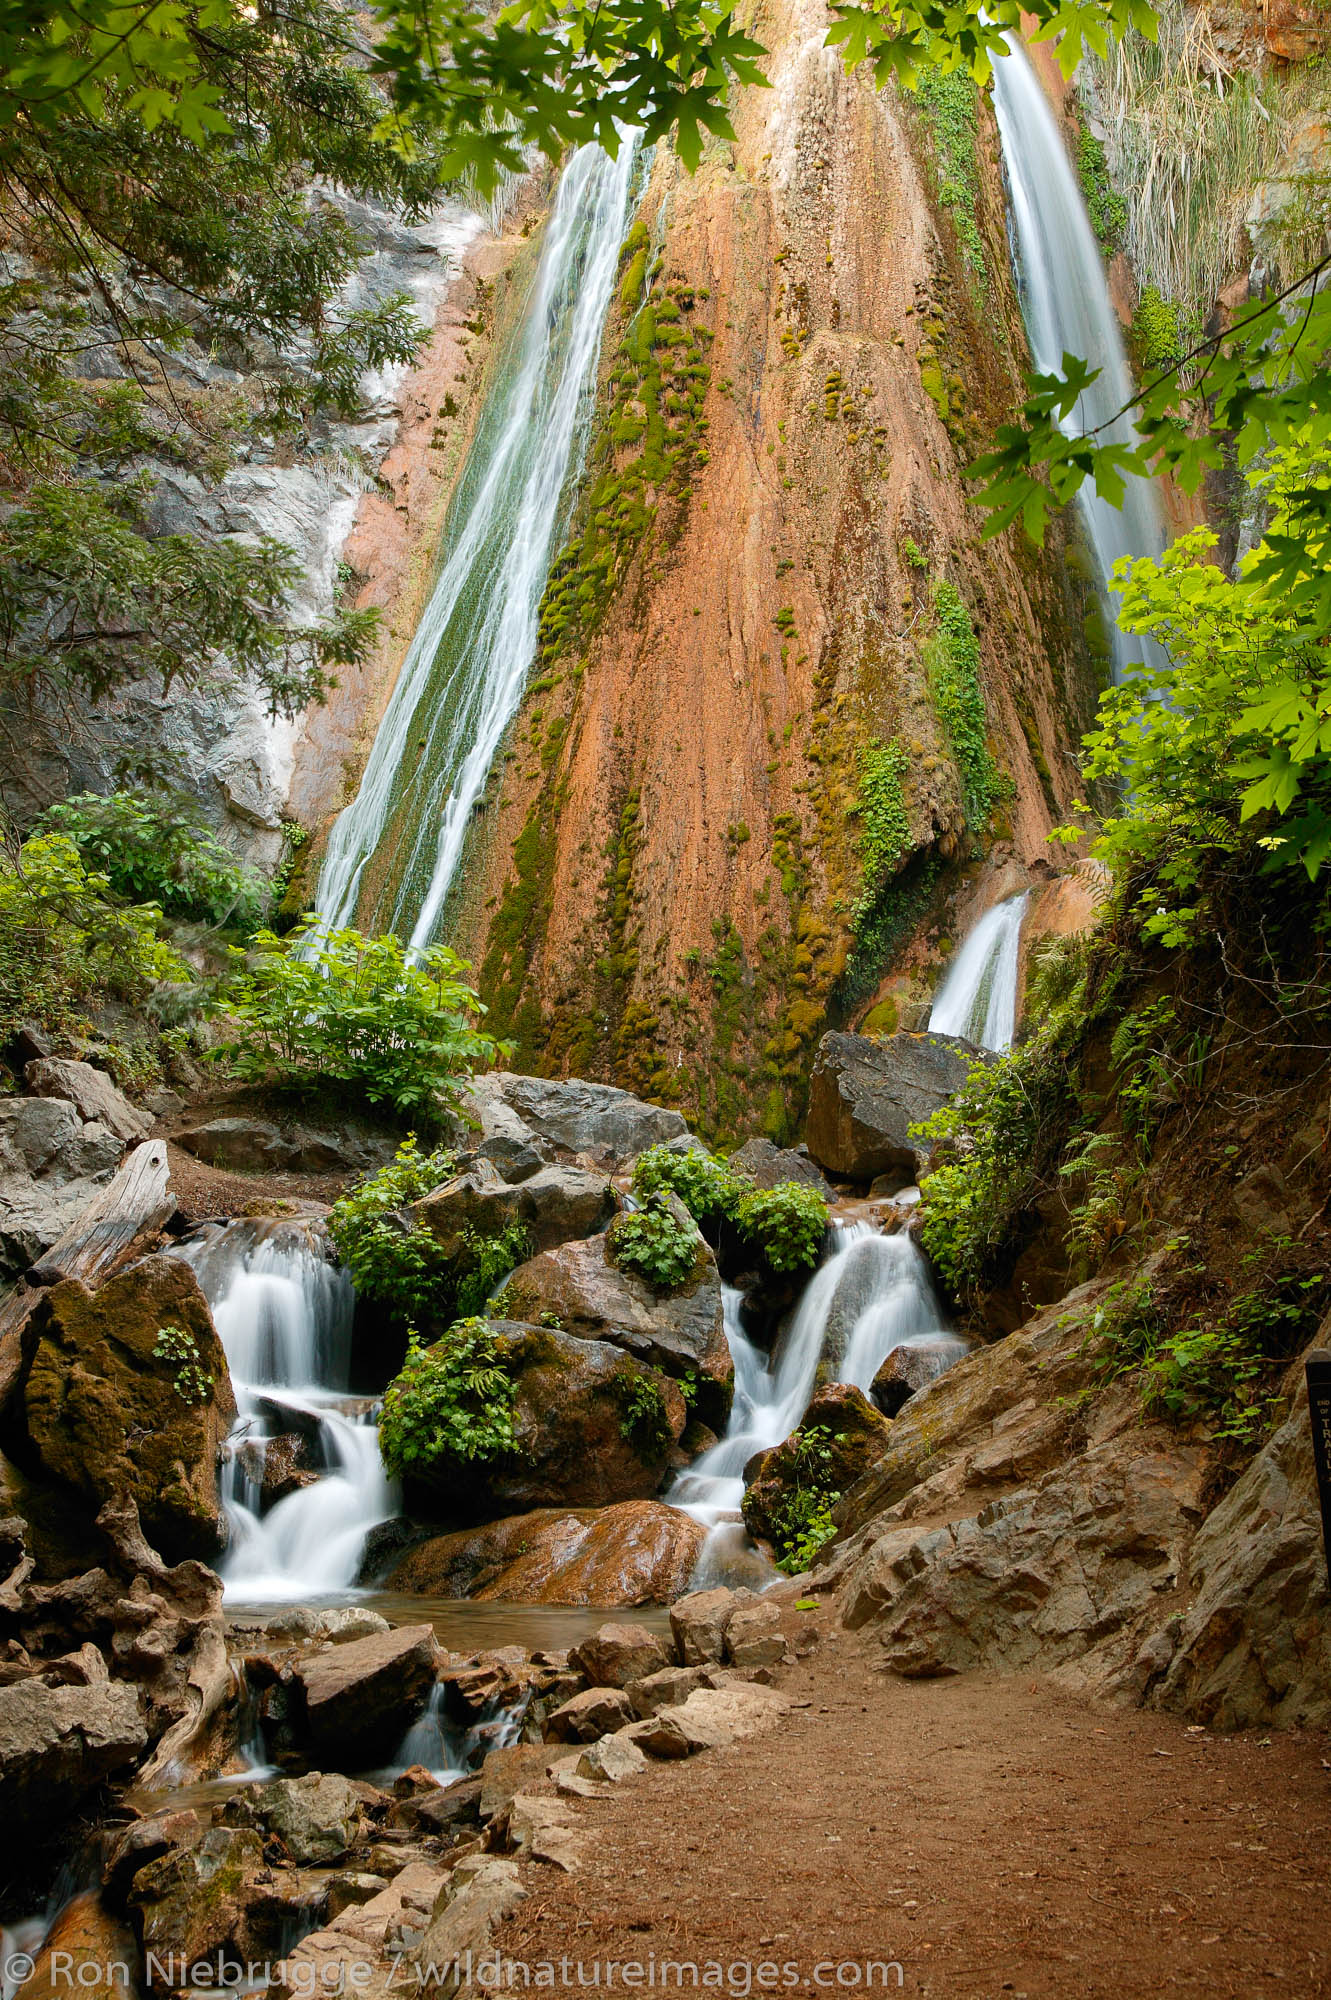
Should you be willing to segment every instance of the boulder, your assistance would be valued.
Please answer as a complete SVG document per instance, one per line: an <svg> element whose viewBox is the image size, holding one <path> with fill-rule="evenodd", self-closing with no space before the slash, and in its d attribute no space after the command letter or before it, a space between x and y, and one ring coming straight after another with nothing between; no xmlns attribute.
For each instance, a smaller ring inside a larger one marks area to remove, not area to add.
<svg viewBox="0 0 1331 2000"><path fill-rule="evenodd" d="M36 1955L34 1969L23 1982L25 2000L56 2000L72 1991L99 2000L108 2000L141 1989L139 1946L131 1930L107 1908L95 1893L84 1891L65 1903L54 1919Z"/></svg>
<svg viewBox="0 0 1331 2000"><path fill-rule="evenodd" d="M487 1598L505 1601L616 1606L669 1602L686 1588L707 1534L690 1516L658 1501L637 1500L602 1508L541 1509L427 1541L413 1549L391 1574L390 1588L434 1596Z"/></svg>
<svg viewBox="0 0 1331 2000"><path fill-rule="evenodd" d="M894 1417L913 1394L927 1387L969 1352L969 1344L958 1336L941 1334L903 1343L892 1350L875 1374L871 1387L872 1400L885 1417Z"/></svg>
<svg viewBox="0 0 1331 2000"><path fill-rule="evenodd" d="M0 1688L0 1813L11 1828L22 1826L24 1836L34 1840L75 1811L106 1779L133 1766L147 1746L148 1733L137 1688L125 1682L106 1681L94 1686L49 1686L32 1677Z"/></svg>
<svg viewBox="0 0 1331 2000"><path fill-rule="evenodd" d="M354 1845L364 1826L357 1790L342 1775L314 1772L300 1778L276 1780L264 1789L257 1812L270 1833L280 1839L291 1860L299 1865L321 1866L338 1861Z"/></svg>
<svg viewBox="0 0 1331 2000"><path fill-rule="evenodd" d="M607 1236L602 1234L547 1250L519 1267L507 1281L502 1296L503 1309L512 1317L535 1324L557 1322L567 1332L581 1338L610 1341L671 1375L694 1372L723 1392L711 1398L708 1416L724 1424L734 1372L724 1331L721 1284L714 1255L699 1235L695 1275L677 1290L660 1294L645 1279L612 1263Z"/></svg>
<svg viewBox="0 0 1331 2000"><path fill-rule="evenodd" d="M663 1636L640 1624L607 1623L573 1649L569 1664L585 1676L592 1687L621 1689L671 1664L673 1652Z"/></svg>
<svg viewBox="0 0 1331 2000"><path fill-rule="evenodd" d="M174 1984L176 1991L189 1986L183 1970L190 1962L223 1953L245 1963L279 1956L290 1927L291 1908L286 1892L289 1885L266 1864L260 1835L255 1829L220 1826L210 1829L197 1844L173 1850L142 1867L132 1881L129 1902L145 1951L180 1968L182 1975Z"/></svg>
<svg viewBox="0 0 1331 2000"><path fill-rule="evenodd" d="M492 1749L486 1754L481 1765L478 1809L480 1818L487 1821L498 1816L509 1807L514 1797L527 1786L534 1785L546 1775L551 1753L544 1744L514 1744Z"/></svg>
<svg viewBox="0 0 1331 2000"><path fill-rule="evenodd" d="M313 1462L314 1448L309 1437L303 1433L286 1432L267 1439L246 1441L237 1448L236 1457L246 1477L258 1491L260 1509L264 1511L292 1493L316 1482L320 1475Z"/></svg>
<svg viewBox="0 0 1331 2000"><path fill-rule="evenodd" d="M654 1495L668 1474L672 1448L686 1425L687 1409L677 1386L608 1343L577 1339L563 1332L501 1320L489 1321L500 1358L517 1385L514 1407L516 1450L488 1461L446 1459L414 1467L406 1489L425 1514L436 1509L461 1522L491 1519L515 1512L560 1505L599 1506Z"/></svg>
<svg viewBox="0 0 1331 2000"><path fill-rule="evenodd" d="M67 1100L74 1105L85 1124L95 1123L111 1131L123 1143L135 1142L147 1137L153 1122L150 1116L135 1107L106 1072L84 1061L47 1056L27 1064L24 1076L28 1091L39 1098Z"/></svg>
<svg viewBox="0 0 1331 2000"><path fill-rule="evenodd" d="M737 1668L763 1668L778 1665L787 1656L787 1649L780 1612L775 1604L760 1600L756 1603L739 1606L726 1625L725 1656Z"/></svg>
<svg viewBox="0 0 1331 2000"><path fill-rule="evenodd" d="M703 1665L693 1665L688 1667L666 1666L629 1683L624 1690L636 1715L643 1720L663 1708L676 1706L697 1688L714 1685L712 1677L719 1669Z"/></svg>
<svg viewBox="0 0 1331 2000"><path fill-rule="evenodd" d="M390 1161L396 1148L393 1134L354 1120L340 1121L336 1127L318 1127L291 1120L277 1122L247 1114L229 1114L181 1130L174 1135L174 1143L204 1163L220 1169L248 1172L324 1173L371 1170Z"/></svg>
<svg viewBox="0 0 1331 2000"><path fill-rule="evenodd" d="M684 1137L688 1128L680 1113L644 1101L617 1087L574 1079L550 1079L497 1071L475 1080L462 1107L482 1134L478 1151L488 1151L491 1139L501 1135L510 1141L520 1136L549 1159L583 1154L610 1164L626 1163L651 1146Z"/></svg>
<svg viewBox="0 0 1331 2000"><path fill-rule="evenodd" d="M112 1278L93 1292L75 1279L56 1284L46 1293L23 1331L23 1362L11 1414L11 1452L25 1468L56 1481L96 1507L121 1494L137 1496L144 1530L153 1546L173 1558L214 1555L226 1539L216 1477L220 1451L236 1411L225 1356L194 1272L176 1256L153 1255Z"/></svg>
<svg viewBox="0 0 1331 2000"><path fill-rule="evenodd" d="M915 1182L924 1159L910 1131L948 1101L965 1083L972 1062L982 1053L958 1038L934 1034L899 1033L881 1041L836 1031L821 1037L811 1077L806 1139L813 1158L834 1175L866 1183L881 1175L895 1174Z"/></svg>
<svg viewBox="0 0 1331 2000"><path fill-rule="evenodd" d="M75 1222L116 1170L125 1146L107 1127L96 1123L85 1124L72 1102L52 1098L22 1097L0 1100L0 1279L18 1276L54 1245Z"/></svg>
<svg viewBox="0 0 1331 2000"><path fill-rule="evenodd" d="M576 1765L576 1774L588 1780L606 1783L619 1783L646 1770L647 1760L642 1750L632 1739L632 1732L627 1730L622 1733L607 1734L584 1750Z"/></svg>
<svg viewBox="0 0 1331 2000"><path fill-rule="evenodd" d="M618 1688L592 1687L572 1697L550 1715L547 1726L550 1739L561 1742L590 1742L631 1722L635 1718L632 1706L627 1696Z"/></svg>
<svg viewBox="0 0 1331 2000"><path fill-rule="evenodd" d="M729 1166L752 1181L757 1187L768 1190L789 1182L810 1186L829 1199L833 1198L833 1191L818 1165L804 1150L780 1149L769 1139L754 1136L729 1158Z"/></svg>
<svg viewBox="0 0 1331 2000"><path fill-rule="evenodd" d="M428 1926L413 1956L416 1964L422 1969L421 1984L427 1984L426 1968L450 1967L470 1959L479 1959L494 1927L512 1914L526 1893L516 1861L492 1856L477 1856L473 1867L464 1862L453 1869L433 1908ZM320 1986L307 1990L324 1991L340 1989Z"/></svg>
<svg viewBox="0 0 1331 2000"><path fill-rule="evenodd" d="M766 1686L734 1685L716 1689L696 1689L678 1707L662 1709L649 1719L633 1725L625 1734L641 1749L654 1756L668 1759L691 1755L700 1750L725 1747L736 1740L772 1727L790 1708L789 1698Z"/></svg>
<svg viewBox="0 0 1331 2000"><path fill-rule="evenodd" d="M431 1625L400 1627L295 1659L292 1664L293 1677L304 1693L307 1737L315 1759L334 1769L362 1769L389 1755L425 1702L437 1674L438 1649Z"/></svg>
<svg viewBox="0 0 1331 2000"><path fill-rule="evenodd" d="M523 1227L537 1252L603 1230L616 1211L615 1193L604 1176L567 1166L548 1166L517 1184L508 1183L490 1161L483 1158L414 1205L413 1214L439 1241L450 1258L461 1254L468 1234L494 1235L515 1223Z"/></svg>
<svg viewBox="0 0 1331 2000"><path fill-rule="evenodd" d="M746 1486L742 1506L745 1525L756 1540L773 1541L782 1539L781 1521L793 1496L810 1483L809 1469L802 1459L801 1446L806 1434L815 1429L829 1431L828 1458L817 1466L817 1482L821 1491L838 1498L849 1491L886 1449L891 1436L891 1424L857 1388L835 1382L816 1391L795 1434L781 1444L761 1454L745 1468Z"/></svg>
<svg viewBox="0 0 1331 2000"><path fill-rule="evenodd" d="M670 1607L670 1625L679 1659L686 1666L722 1661L725 1633L729 1620L741 1602L748 1601L748 1592L743 1595L722 1586L685 1595Z"/></svg>

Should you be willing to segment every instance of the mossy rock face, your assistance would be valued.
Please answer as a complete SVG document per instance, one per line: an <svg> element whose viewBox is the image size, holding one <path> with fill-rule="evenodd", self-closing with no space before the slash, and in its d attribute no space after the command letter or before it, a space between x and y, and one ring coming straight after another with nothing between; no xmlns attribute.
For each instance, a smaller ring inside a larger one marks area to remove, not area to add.
<svg viewBox="0 0 1331 2000"><path fill-rule="evenodd" d="M656 1495L671 1473L675 1445L687 1422L687 1409L676 1383L605 1341L580 1339L557 1330L495 1318L489 1322L499 1359L517 1385L513 1410L517 1449L488 1461L441 1458L428 1468L414 1467L407 1483L409 1505L428 1516L464 1525L549 1506L601 1507Z"/></svg>
<svg viewBox="0 0 1331 2000"><path fill-rule="evenodd" d="M15 1454L33 1477L46 1477L80 1496L94 1514L113 1495L128 1494L137 1502L145 1534L168 1560L214 1556L226 1542L217 1484L217 1461L235 1412L226 1358L193 1270L177 1258L161 1255L147 1258L93 1292L74 1279L51 1288L26 1329ZM164 1329L178 1329L168 1344L192 1358L189 1373L180 1359L158 1353Z"/></svg>

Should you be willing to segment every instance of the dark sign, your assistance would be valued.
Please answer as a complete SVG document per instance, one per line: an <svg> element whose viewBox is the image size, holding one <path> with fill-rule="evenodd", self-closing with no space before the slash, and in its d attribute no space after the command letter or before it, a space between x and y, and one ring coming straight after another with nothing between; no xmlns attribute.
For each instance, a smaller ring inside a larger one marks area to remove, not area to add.
<svg viewBox="0 0 1331 2000"><path fill-rule="evenodd" d="M1314 1349L1305 1357L1314 1460L1319 1490L1325 1551L1331 1574L1331 1349Z"/></svg>

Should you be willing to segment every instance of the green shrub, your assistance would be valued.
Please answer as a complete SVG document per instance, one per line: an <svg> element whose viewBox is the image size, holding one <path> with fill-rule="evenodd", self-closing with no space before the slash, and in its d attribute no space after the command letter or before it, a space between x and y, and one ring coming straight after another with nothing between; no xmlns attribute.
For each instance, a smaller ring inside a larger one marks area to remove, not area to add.
<svg viewBox="0 0 1331 2000"><path fill-rule="evenodd" d="M1131 326L1131 343L1139 363L1145 370L1156 370L1173 366L1193 345L1192 329L1179 305L1164 298L1154 286L1147 285L1142 288Z"/></svg>
<svg viewBox="0 0 1331 2000"><path fill-rule="evenodd" d="M460 1262L466 1266L456 1283L456 1310L464 1316L482 1312L495 1289L506 1276L533 1254L533 1243L525 1228L513 1221L497 1234L485 1235L469 1229L463 1231L463 1250Z"/></svg>
<svg viewBox="0 0 1331 2000"><path fill-rule="evenodd" d="M751 1247L761 1253L772 1270L780 1274L811 1269L818 1263L828 1225L828 1204L816 1188L797 1182L784 1182L771 1189L752 1189L739 1200L735 1220L740 1234Z"/></svg>
<svg viewBox="0 0 1331 2000"><path fill-rule="evenodd" d="M498 1059L503 1047L472 1024L482 1005L460 976L470 969L448 946L435 945L411 963L394 935L366 938L352 928L325 932L307 924L284 941L268 930L257 933L250 954L234 949L237 969L217 1003L236 1031L212 1053L239 1078L284 1090L322 1085L375 1105L432 1118L457 1099L475 1067Z"/></svg>
<svg viewBox="0 0 1331 2000"><path fill-rule="evenodd" d="M622 1268L642 1276L657 1289L670 1290L682 1284L694 1271L697 1255L696 1232L679 1221L659 1193L647 1196L641 1209L615 1217L608 1233L609 1250L614 1261Z"/></svg>
<svg viewBox="0 0 1331 2000"><path fill-rule="evenodd" d="M769 1190L759 1189L745 1176L700 1148L677 1152L665 1146L655 1146L641 1154L633 1167L633 1191L646 1202L665 1187L673 1191L699 1224L729 1223L748 1247L766 1259L773 1271L784 1273L814 1266L818 1260L828 1221L827 1203L817 1190L798 1182L784 1182Z"/></svg>
<svg viewBox="0 0 1331 2000"><path fill-rule="evenodd" d="M82 793L48 809L42 827L71 839L87 867L103 873L114 895L136 903L155 901L170 915L252 931L262 919L268 894L259 875L239 862L204 822L197 806L185 797L118 791L105 795Z"/></svg>
<svg viewBox="0 0 1331 2000"><path fill-rule="evenodd" d="M413 1334L402 1370L385 1393L379 1426L380 1447L387 1470L395 1476L424 1472L441 1465L492 1461L516 1449L517 1438L513 1414L517 1386L503 1363L491 1328L484 1319L470 1318L458 1321L441 1339L427 1349Z"/></svg>
<svg viewBox="0 0 1331 2000"><path fill-rule="evenodd" d="M663 1458L675 1442L668 1418L665 1400L660 1384L649 1375L622 1373L613 1378L610 1387L620 1409L620 1433L648 1464Z"/></svg>
<svg viewBox="0 0 1331 2000"><path fill-rule="evenodd" d="M797 1574L808 1568L820 1548L838 1532L830 1512L841 1496L834 1483L833 1470L837 1437L827 1426L816 1425L797 1431L782 1449L783 1469L789 1481L788 1490L767 1515L776 1565L788 1574Z"/></svg>
<svg viewBox="0 0 1331 2000"><path fill-rule="evenodd" d="M7 1039L21 1023L32 1022L59 1039L87 1031L87 1016L113 998L141 1004L158 982L189 982L189 968L160 938L160 913L155 905L120 905L111 898L107 876L88 870L75 844L63 834L47 833L28 840L14 857L0 855L0 1039Z"/></svg>
<svg viewBox="0 0 1331 2000"><path fill-rule="evenodd" d="M405 1220L402 1213L453 1175L456 1163L453 1153L443 1150L423 1154L413 1134L399 1146L394 1161L374 1172L335 1202L328 1216L328 1232L339 1261L345 1266L360 1297L385 1304L402 1317L413 1318L436 1309L451 1287L453 1265L432 1233Z"/></svg>

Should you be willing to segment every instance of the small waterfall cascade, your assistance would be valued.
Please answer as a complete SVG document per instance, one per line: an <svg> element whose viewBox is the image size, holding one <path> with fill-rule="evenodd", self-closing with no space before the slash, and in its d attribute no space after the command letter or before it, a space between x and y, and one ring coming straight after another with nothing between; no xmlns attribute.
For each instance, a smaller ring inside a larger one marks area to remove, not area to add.
<svg viewBox="0 0 1331 2000"><path fill-rule="evenodd" d="M783 1442L796 1429L812 1396L821 1362L827 1364L828 1379L869 1391L879 1368L896 1347L929 1345L932 1372L940 1374L967 1351L967 1343L949 1331L920 1251L904 1231L885 1236L865 1222L834 1225L832 1245L810 1280L770 1359L746 1336L739 1317L740 1292L723 1286L724 1324L735 1372L734 1397L726 1435L677 1477L666 1498L711 1530L692 1580L692 1588L723 1579L734 1582L747 1545L739 1523L744 1467L755 1454ZM757 1553L748 1548L750 1567Z"/></svg>
<svg viewBox="0 0 1331 2000"><path fill-rule="evenodd" d="M208 1299L231 1372L238 1411L223 1472L223 1499L232 1539L220 1567L227 1597L253 1603L296 1601L343 1591L353 1584L368 1529L395 1511L395 1497L383 1467L368 1404L347 1395L354 1294L347 1276L327 1262L308 1224L265 1220L210 1224L176 1253L190 1262ZM319 1467L317 1474L261 1512L261 1492L269 1453L278 1439L301 1439L302 1456Z"/></svg>
<svg viewBox="0 0 1331 2000"><path fill-rule="evenodd" d="M1101 442L1135 442L1131 416L1117 416L1133 394L1133 382L1099 250L1074 171L1052 110L1018 37L1007 36L1009 54L993 63L993 100L1010 188L1012 224L1021 300L1034 366L1042 374L1061 374L1064 352L1079 356L1101 372L1064 424L1068 435L1098 432ZM1118 559L1159 555L1165 543L1164 521L1156 482L1139 478L1128 481L1122 509L1112 506L1087 485L1079 497L1097 568L1105 586ZM1168 657L1155 642L1126 635L1112 625L1114 679L1120 680L1136 666L1168 667Z"/></svg>
<svg viewBox="0 0 1331 2000"><path fill-rule="evenodd" d="M352 923L365 902L365 922L408 938L414 953L428 948L436 933L497 748L521 698L536 643L539 606L554 555L567 525L589 431L601 342L636 180L638 140L626 133L615 161L590 144L572 155L561 176L523 324L498 371L447 515L439 575L381 721L355 800L339 816L330 839L315 898L318 916L329 928Z"/></svg>
<svg viewBox="0 0 1331 2000"><path fill-rule="evenodd" d="M464 1727L447 1715L446 1684L437 1681L421 1714L409 1725L383 1778L389 1780L415 1765L423 1766L440 1784L451 1784L474 1773L490 1750L509 1747L518 1742L529 1703L529 1693L513 1706L492 1705Z"/></svg>
<svg viewBox="0 0 1331 2000"><path fill-rule="evenodd" d="M1029 902L1029 891L1004 900L984 914L970 930L947 969L936 996L928 1023L930 1031L964 1038L980 1048L1000 1052L1011 1048L1015 1031L1021 930Z"/></svg>

